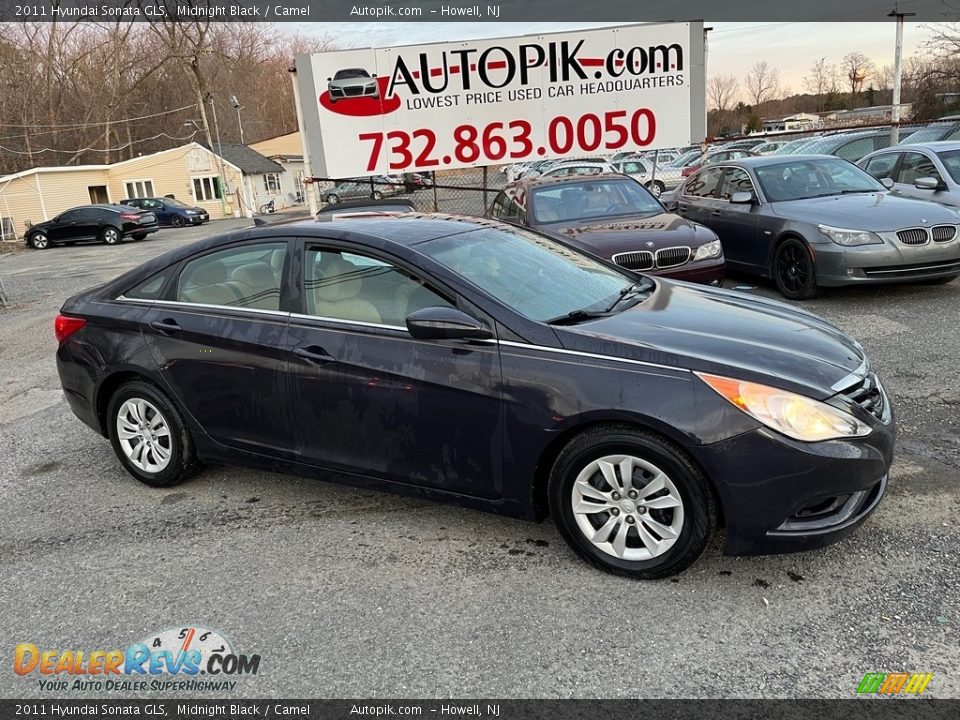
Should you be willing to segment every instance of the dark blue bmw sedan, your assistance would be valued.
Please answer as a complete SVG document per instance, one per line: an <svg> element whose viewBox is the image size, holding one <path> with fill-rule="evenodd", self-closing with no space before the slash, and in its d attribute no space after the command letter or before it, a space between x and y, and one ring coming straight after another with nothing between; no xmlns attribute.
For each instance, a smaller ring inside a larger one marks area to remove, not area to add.
<svg viewBox="0 0 960 720"><path fill-rule="evenodd" d="M859 343L807 312L756 297L637 274L535 233L493 221L447 216L397 216L253 228L175 250L65 303L56 321L58 370L74 414L107 439L127 471L148 486L165 487L187 480L206 461L288 472L427 497L534 520L550 514L572 549L603 570L656 579L682 571L700 555L716 527L723 525L728 554L751 554L816 548L842 537L866 519L884 494L896 434L889 401Z"/></svg>

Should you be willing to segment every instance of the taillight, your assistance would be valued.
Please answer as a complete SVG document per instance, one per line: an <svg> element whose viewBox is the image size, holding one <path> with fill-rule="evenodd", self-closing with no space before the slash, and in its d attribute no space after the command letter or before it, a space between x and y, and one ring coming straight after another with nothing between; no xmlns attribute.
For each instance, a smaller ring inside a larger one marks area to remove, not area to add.
<svg viewBox="0 0 960 720"><path fill-rule="evenodd" d="M71 335L85 326L86 320L82 318L68 316L58 314L55 320L54 327L56 339L61 344L65 342Z"/></svg>
<svg viewBox="0 0 960 720"><path fill-rule="evenodd" d="M142 214L136 213L121 213L119 217L123 220L133 221L134 220L139 220Z"/></svg>

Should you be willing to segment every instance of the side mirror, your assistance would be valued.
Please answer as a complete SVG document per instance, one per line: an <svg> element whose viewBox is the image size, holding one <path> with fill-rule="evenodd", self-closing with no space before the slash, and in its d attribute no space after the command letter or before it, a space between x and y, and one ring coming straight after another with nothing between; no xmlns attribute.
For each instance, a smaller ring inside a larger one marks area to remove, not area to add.
<svg viewBox="0 0 960 720"><path fill-rule="evenodd" d="M730 198L730 202L734 204L752 204L754 201L754 196L752 192L740 191L742 192L734 192Z"/></svg>
<svg viewBox="0 0 960 720"><path fill-rule="evenodd" d="M327 82L329 82L333 80L331 79L333 78L329 77L327 78Z"/></svg>
<svg viewBox="0 0 960 720"><path fill-rule="evenodd" d="M881 179L880 178L880 182L886 189L891 190L894 188L894 182L890 177L885 177Z"/></svg>
<svg viewBox="0 0 960 720"><path fill-rule="evenodd" d="M936 190L940 188L940 182L937 178L931 177L922 177L916 179L914 184L917 189L928 190Z"/></svg>
<svg viewBox="0 0 960 720"><path fill-rule="evenodd" d="M412 337L419 339L484 339L492 337L492 333L479 321L463 312L454 308L437 306L424 308L416 311L406 317L406 326Z"/></svg>
<svg viewBox="0 0 960 720"><path fill-rule="evenodd" d="M377 76L376 72L375 74L374 72L371 76L371 77L376 78Z"/></svg>

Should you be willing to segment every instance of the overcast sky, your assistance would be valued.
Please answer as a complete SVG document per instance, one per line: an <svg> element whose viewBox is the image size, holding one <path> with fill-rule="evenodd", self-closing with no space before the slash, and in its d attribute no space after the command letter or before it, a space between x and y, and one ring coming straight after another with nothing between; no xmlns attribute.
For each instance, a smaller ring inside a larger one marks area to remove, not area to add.
<svg viewBox="0 0 960 720"><path fill-rule="evenodd" d="M706 22L714 28L710 38L708 75L734 74L741 80L755 62L764 60L781 71L781 86L794 92L803 92L803 77L817 58L825 57L837 64L847 52L861 51L879 66L893 65L895 30L893 22L859 23L756 23ZM300 24L296 29L304 35L319 35L331 37L342 47L377 47L571 30L609 24L554 23L425 23L358 22L348 23ZM928 30L920 23L906 23L904 35L904 58L919 51L919 44L929 36Z"/></svg>

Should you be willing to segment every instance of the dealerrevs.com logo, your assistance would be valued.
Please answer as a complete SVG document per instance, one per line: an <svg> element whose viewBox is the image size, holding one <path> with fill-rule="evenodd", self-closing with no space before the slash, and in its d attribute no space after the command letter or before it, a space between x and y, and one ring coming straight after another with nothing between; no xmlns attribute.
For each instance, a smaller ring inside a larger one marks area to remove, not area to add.
<svg viewBox="0 0 960 720"><path fill-rule="evenodd" d="M236 676L255 675L260 671L260 654L242 654L235 651L232 644L221 633L198 626L185 626L152 633L146 638L123 649L66 650L43 648L33 643L19 643L14 650L14 673L24 678L35 678L41 691L60 691L135 692L142 691L231 691L236 687Z"/></svg>

